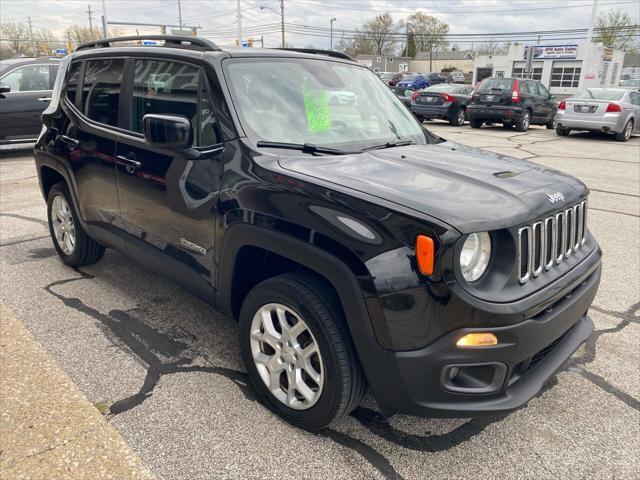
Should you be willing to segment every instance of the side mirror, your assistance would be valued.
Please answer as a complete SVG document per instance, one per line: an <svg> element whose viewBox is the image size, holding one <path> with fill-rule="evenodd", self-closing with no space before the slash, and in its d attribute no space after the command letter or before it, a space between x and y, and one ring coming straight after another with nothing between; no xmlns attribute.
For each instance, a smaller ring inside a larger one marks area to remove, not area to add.
<svg viewBox="0 0 640 480"><path fill-rule="evenodd" d="M11 89L11 88L8 84L2 83L0 83L0 93L9 93Z"/></svg>
<svg viewBox="0 0 640 480"><path fill-rule="evenodd" d="M555 100L558 98L554 95L550 95L549 98L549 100Z"/></svg>
<svg viewBox="0 0 640 480"><path fill-rule="evenodd" d="M145 143L151 146L164 148L174 150L183 150L188 148L192 145L191 126L191 122L186 118L181 116L158 114L146 114L143 118L143 124Z"/></svg>

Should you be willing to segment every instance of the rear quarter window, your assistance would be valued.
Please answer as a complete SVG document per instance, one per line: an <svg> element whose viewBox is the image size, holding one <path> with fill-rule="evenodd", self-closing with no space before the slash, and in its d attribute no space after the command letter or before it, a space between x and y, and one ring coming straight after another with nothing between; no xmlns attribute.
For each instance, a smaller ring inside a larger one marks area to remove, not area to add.
<svg viewBox="0 0 640 480"><path fill-rule="evenodd" d="M118 126L118 111L124 64L124 59L105 59L103 60L89 60L86 65L82 90L82 108L85 115L93 120L106 125Z"/></svg>
<svg viewBox="0 0 640 480"><path fill-rule="evenodd" d="M81 71L81 62L74 62L71 66L67 82L66 89L66 94L67 98L71 104L76 105L77 93Z"/></svg>

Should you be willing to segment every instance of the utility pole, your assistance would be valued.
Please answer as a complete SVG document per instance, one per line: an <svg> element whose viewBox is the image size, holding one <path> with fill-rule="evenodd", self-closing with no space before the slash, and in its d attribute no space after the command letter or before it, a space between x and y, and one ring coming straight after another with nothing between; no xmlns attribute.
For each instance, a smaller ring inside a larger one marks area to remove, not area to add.
<svg viewBox="0 0 640 480"><path fill-rule="evenodd" d="M237 0L237 17L238 29L237 33L238 39L237 37L238 46L242 48L242 34L241 19L242 21L241 5L240 0Z"/></svg>
<svg viewBox="0 0 640 480"><path fill-rule="evenodd" d="M91 6L89 3L88 8L88 10L86 11L88 15L90 29L92 32L92 13Z"/></svg>
<svg viewBox="0 0 640 480"><path fill-rule="evenodd" d="M281 48L285 48L285 36L284 15L284 0L280 0L281 12Z"/></svg>
<svg viewBox="0 0 640 480"><path fill-rule="evenodd" d="M588 33L587 40L587 45L588 45L592 42L594 26L596 21L597 6L598 0L593 0L591 15Z"/></svg>
<svg viewBox="0 0 640 480"><path fill-rule="evenodd" d="M182 22L181 5L181 0L178 0L179 19L180 30L182 30Z"/></svg>
<svg viewBox="0 0 640 480"><path fill-rule="evenodd" d="M330 50L333 50L333 24L337 19L334 17L333 16L330 20Z"/></svg>
<svg viewBox="0 0 640 480"><path fill-rule="evenodd" d="M105 4L105 0L102 0L103 16L102 14L103 31L103 35L105 39L110 37L109 36L107 26L107 17Z"/></svg>
<svg viewBox="0 0 640 480"><path fill-rule="evenodd" d="M27 19L28 24L29 28L30 36L32 51L32 56L36 58L36 50L35 45L32 28L32 23L30 15Z"/></svg>

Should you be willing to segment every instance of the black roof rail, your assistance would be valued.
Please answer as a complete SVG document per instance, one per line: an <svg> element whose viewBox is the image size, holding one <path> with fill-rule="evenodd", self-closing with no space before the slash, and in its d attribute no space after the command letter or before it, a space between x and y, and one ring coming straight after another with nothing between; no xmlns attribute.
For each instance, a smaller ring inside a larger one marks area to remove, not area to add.
<svg viewBox="0 0 640 480"><path fill-rule="evenodd" d="M110 47L112 42L124 42L150 40L160 40L165 42L163 46L168 47L189 48L206 51L220 51L221 49L214 43L209 40L203 38L186 36L162 35L143 35L139 36L129 36L108 38L84 43L78 46L76 51L99 47Z"/></svg>
<svg viewBox="0 0 640 480"><path fill-rule="evenodd" d="M338 58L354 61L353 58L341 52L334 51L330 50L314 49L302 48L277 48L280 50L293 51L303 53L316 54L325 55Z"/></svg>

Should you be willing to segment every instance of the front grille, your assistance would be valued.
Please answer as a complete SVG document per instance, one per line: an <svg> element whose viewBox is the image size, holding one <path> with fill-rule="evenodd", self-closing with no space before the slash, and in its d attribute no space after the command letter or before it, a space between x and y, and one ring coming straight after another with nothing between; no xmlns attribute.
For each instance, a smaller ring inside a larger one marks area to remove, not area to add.
<svg viewBox="0 0 640 480"><path fill-rule="evenodd" d="M519 275L519 281L523 284L531 279L540 276L543 272L548 271L565 260L582 247L585 241L587 229L586 224L587 201L577 204L533 224L521 227L518 231Z"/></svg>

